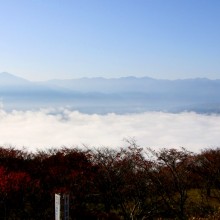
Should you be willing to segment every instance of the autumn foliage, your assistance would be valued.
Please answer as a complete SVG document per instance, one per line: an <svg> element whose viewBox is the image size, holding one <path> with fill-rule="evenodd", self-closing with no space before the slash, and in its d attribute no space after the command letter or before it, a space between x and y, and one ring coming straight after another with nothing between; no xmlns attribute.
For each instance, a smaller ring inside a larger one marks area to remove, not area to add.
<svg viewBox="0 0 220 220"><path fill-rule="evenodd" d="M131 142L128 147L116 150L108 148L86 150L63 148L59 150L51 150L29 153L11 148L0 148L0 219L33 220L54 219L54 193L69 194L70 198L70 219L184 219L201 219L207 218L212 219L219 214L220 200L220 149L211 149L202 151L198 154L194 154L184 149L164 149L157 151L150 149L143 149L137 146L135 142Z"/></svg>

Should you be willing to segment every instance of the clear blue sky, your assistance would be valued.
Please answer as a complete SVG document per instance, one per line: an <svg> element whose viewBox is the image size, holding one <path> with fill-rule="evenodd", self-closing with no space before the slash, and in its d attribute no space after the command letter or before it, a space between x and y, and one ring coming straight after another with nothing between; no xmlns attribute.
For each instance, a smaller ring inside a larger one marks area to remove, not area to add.
<svg viewBox="0 0 220 220"><path fill-rule="evenodd" d="M0 72L6 71L31 80L42 80L54 78L71 78L103 76L108 78L133 75L138 77L145 76L170 79L199 77L220 78L220 0L0 0Z"/></svg>

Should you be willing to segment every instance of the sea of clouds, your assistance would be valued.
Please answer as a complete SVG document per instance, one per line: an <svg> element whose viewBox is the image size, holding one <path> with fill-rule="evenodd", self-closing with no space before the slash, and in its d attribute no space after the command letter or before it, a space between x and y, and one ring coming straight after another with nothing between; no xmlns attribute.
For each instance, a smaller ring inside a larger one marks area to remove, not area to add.
<svg viewBox="0 0 220 220"><path fill-rule="evenodd" d="M126 145L125 139L135 139L138 145L142 147L150 147L154 149L165 148L175 148L184 147L191 151L198 152L202 149L209 148L214 148L220 146L220 115L212 114L211 115L199 114L192 112L185 112L176 114L172 113L156 112L150 112L134 114L118 115L113 113L104 115L90 114L86 114L75 111L64 109L55 110L51 109L34 111L15 111L8 112L2 109L0 112L0 145L4 147L11 146L20 149L26 148L26 150L31 151L41 150L50 148L69 147L107 147L115 148L122 147Z"/></svg>

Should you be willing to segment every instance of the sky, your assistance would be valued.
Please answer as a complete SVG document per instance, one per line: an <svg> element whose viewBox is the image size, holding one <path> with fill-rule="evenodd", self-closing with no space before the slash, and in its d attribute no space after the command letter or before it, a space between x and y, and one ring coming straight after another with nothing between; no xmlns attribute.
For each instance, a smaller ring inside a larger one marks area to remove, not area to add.
<svg viewBox="0 0 220 220"><path fill-rule="evenodd" d="M132 75L138 77L147 76L155 78L170 79L205 77L212 79L220 78L220 0L214 0L18 0L0 0L0 72L8 72L27 79L35 81L53 79L91 77L100 77L112 78Z"/></svg>
<svg viewBox="0 0 220 220"><path fill-rule="evenodd" d="M17 149L25 149L32 152L54 148L66 147L93 148L111 147L116 149L127 146L126 140L136 140L137 145L144 148L149 147L156 150L164 148L175 148L179 149L183 147L190 151L195 152L210 148L215 148L219 146L220 115L203 115L190 112L185 112L178 114L158 112L149 112L138 114L117 115L113 114L99 115L95 114L91 115L85 114L75 111L71 111L64 109L57 114L52 110L30 111L17 111L7 112L3 110L0 111L0 146L9 147L13 147Z"/></svg>

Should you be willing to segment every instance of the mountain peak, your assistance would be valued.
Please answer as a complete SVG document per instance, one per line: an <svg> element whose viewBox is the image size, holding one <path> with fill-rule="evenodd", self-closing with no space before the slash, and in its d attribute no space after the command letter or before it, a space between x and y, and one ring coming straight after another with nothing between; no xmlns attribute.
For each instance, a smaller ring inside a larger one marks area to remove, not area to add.
<svg viewBox="0 0 220 220"><path fill-rule="evenodd" d="M29 83L29 81L25 79L14 75L7 72L3 72L1 73L0 74L0 84L3 85L10 85L25 84Z"/></svg>
<svg viewBox="0 0 220 220"><path fill-rule="evenodd" d="M1 72L0 75L2 77L13 77L15 76L7 72Z"/></svg>

